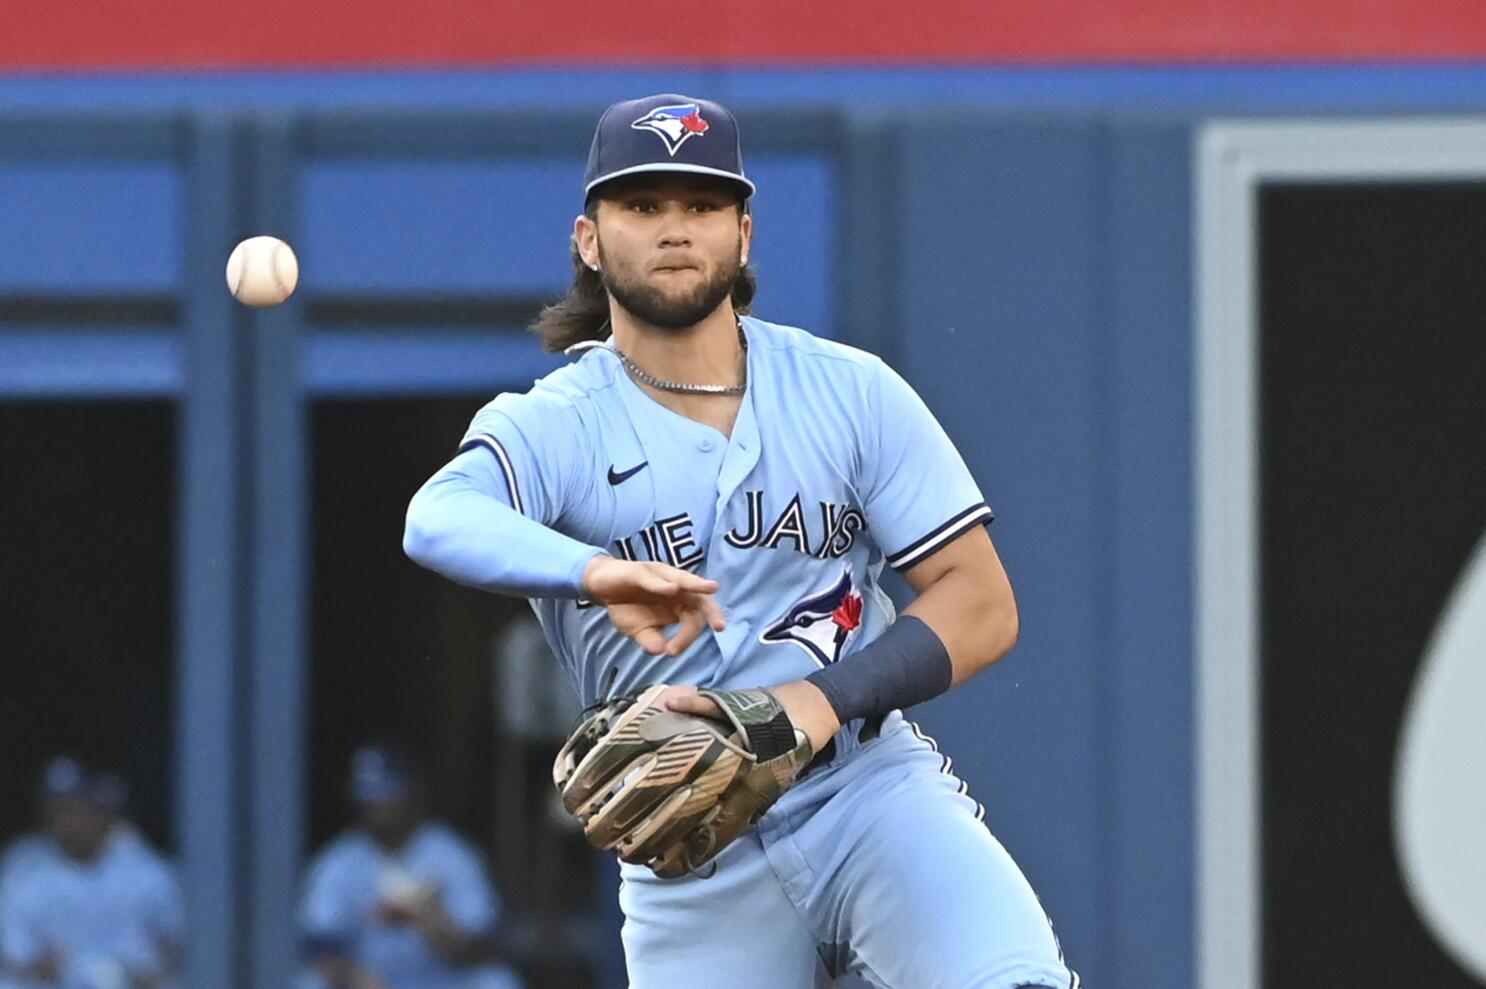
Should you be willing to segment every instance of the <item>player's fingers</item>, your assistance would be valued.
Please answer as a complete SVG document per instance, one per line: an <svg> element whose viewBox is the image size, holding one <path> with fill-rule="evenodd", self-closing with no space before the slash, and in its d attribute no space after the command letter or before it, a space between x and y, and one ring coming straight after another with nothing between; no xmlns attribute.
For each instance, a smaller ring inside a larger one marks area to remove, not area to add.
<svg viewBox="0 0 1486 989"><path fill-rule="evenodd" d="M666 651L666 640L660 630L652 626L648 626L636 630L630 637L648 653L652 655L659 655Z"/></svg>
<svg viewBox="0 0 1486 989"><path fill-rule="evenodd" d="M646 595L663 598L672 598L679 594L684 593L682 587L668 574L647 569L637 573L635 584L636 589Z"/></svg>
<svg viewBox="0 0 1486 989"><path fill-rule="evenodd" d="M692 593L705 594L715 593L720 587L717 581L702 577L689 571L663 564L652 564L654 572L660 573L681 590Z"/></svg>
<svg viewBox="0 0 1486 989"><path fill-rule="evenodd" d="M721 709L714 701L700 696L694 693L678 694L666 698L665 705L671 711L719 719L726 717Z"/></svg>
<svg viewBox="0 0 1486 989"><path fill-rule="evenodd" d="M666 643L666 654L673 656L678 656L696 640L705 626L703 618L700 612L696 610L688 610L681 615L677 630Z"/></svg>
<svg viewBox="0 0 1486 989"><path fill-rule="evenodd" d="M695 695L699 689L695 685L683 684L675 684L667 686L664 692L660 695L659 702L668 708L672 707L670 702L677 697Z"/></svg>
<svg viewBox="0 0 1486 989"><path fill-rule="evenodd" d="M722 608L711 594L697 595L698 606L705 621L715 631L720 632L726 629L726 618Z"/></svg>

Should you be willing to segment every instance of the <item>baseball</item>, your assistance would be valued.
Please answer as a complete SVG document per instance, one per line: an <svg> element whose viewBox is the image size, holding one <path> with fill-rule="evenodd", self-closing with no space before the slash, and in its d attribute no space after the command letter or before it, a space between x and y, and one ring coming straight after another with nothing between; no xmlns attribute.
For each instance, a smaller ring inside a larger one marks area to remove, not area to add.
<svg viewBox="0 0 1486 989"><path fill-rule="evenodd" d="M244 240L235 247L227 261L226 278L229 289L237 300L251 307L266 307L283 303L293 292L297 284L299 271L297 259L289 244L273 236L256 236Z"/></svg>

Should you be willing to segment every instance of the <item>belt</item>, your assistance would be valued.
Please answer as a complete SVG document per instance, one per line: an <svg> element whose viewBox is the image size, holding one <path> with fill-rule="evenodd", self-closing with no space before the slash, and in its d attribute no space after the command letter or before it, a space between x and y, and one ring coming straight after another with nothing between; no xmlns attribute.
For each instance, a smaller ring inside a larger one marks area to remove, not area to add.
<svg viewBox="0 0 1486 989"><path fill-rule="evenodd" d="M836 741L834 736L821 748L796 779L802 779L807 775L823 767L833 761L837 753ZM885 716L880 713L866 717L858 734L858 742L864 743L876 738L880 732Z"/></svg>

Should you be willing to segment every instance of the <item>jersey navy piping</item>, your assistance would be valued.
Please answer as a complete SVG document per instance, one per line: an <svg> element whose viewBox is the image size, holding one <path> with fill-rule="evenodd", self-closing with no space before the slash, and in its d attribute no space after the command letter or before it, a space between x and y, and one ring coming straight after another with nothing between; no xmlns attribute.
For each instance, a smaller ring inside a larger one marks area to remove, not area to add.
<svg viewBox="0 0 1486 989"><path fill-rule="evenodd" d="M936 549L979 524L988 524L995 518L988 505L982 502L957 514L924 536L895 553L885 556L886 561L895 569L902 569L933 553Z"/></svg>
<svg viewBox="0 0 1486 989"><path fill-rule="evenodd" d="M525 514L514 470L510 459L504 448L496 438L487 434L481 434L471 437L461 446L461 453L477 445L483 445L492 451L501 467L512 501L512 507L520 514Z"/></svg>

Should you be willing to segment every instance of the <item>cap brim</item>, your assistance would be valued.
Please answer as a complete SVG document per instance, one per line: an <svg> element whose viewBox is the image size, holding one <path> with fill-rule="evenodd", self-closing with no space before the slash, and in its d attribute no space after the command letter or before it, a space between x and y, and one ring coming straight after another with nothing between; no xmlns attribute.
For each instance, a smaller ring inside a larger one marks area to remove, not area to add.
<svg viewBox="0 0 1486 989"><path fill-rule="evenodd" d="M756 186L745 177L735 173L706 166L678 163L658 162L638 165L616 171L599 177L588 183L585 189L585 197L589 195L599 186L613 180L632 175L650 173L681 173L710 176L728 180L744 188L748 197L756 193Z"/></svg>

